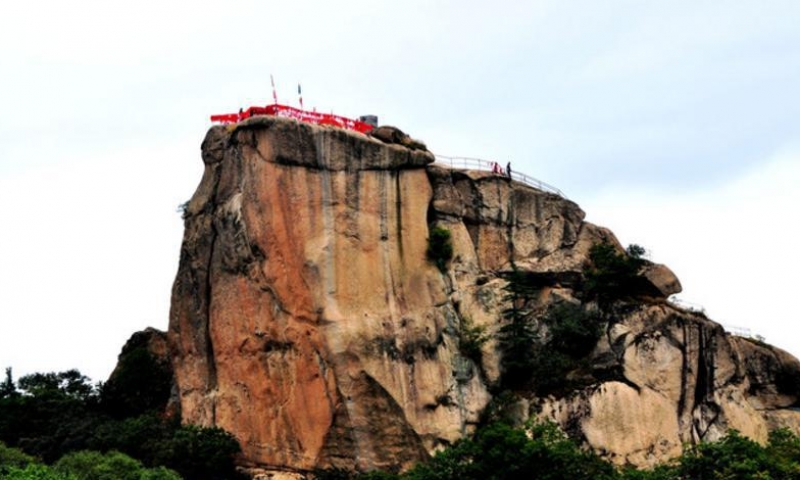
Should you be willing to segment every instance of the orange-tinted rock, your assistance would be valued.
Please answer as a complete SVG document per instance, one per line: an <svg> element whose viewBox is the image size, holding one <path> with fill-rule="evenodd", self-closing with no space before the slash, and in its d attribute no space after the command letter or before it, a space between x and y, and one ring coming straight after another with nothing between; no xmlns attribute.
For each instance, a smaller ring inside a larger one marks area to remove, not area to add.
<svg viewBox="0 0 800 480"><path fill-rule="evenodd" d="M266 118L244 124L227 135L221 162L207 162L203 181L188 206L181 264L174 288L170 332L184 421L227 428L241 441L245 457L254 463L305 469L321 466L351 468L406 466L425 457L434 446L458 439L489 399L478 377L457 381L459 357L456 342L458 319L447 296L444 277L426 258L428 226L425 220L432 193L424 167L433 157L341 130L315 127L284 119ZM211 129L205 145L219 145L222 128ZM203 157L220 157L218 148Z"/></svg>
<svg viewBox="0 0 800 480"><path fill-rule="evenodd" d="M584 212L571 201L489 173L446 169L435 165L429 151L404 146L397 131L383 129L384 141L362 134L272 117L257 117L232 127L212 127L203 143L204 177L186 208L180 266L174 286L168 336L184 422L223 427L240 439L246 464L256 470L327 468L367 469L408 466L470 432L502 379L502 357L496 337L483 344L477 364L459 352L459 333L465 320L497 333L508 305L504 274L516 266L540 286L539 311L557 302L580 302L583 271L594 243L620 244L609 230L584 222ZM642 300L605 318L604 333L593 351L583 387L556 397L520 391L515 415L548 417L615 462L649 465L679 453L683 443L716 438L732 427L760 440L777 425L800 429L800 414L791 408L800 398L800 364L790 356L769 347L726 335L718 324L664 302L664 297L681 289L678 279L667 267L647 263L642 275ZM454 254L444 275L426 257L428 229L436 224L451 231Z"/></svg>

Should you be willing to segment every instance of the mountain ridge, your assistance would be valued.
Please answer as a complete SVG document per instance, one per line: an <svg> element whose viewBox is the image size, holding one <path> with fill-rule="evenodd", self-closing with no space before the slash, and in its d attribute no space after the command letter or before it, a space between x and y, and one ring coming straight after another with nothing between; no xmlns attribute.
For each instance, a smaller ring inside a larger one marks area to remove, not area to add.
<svg viewBox="0 0 800 480"><path fill-rule="evenodd" d="M396 136L375 137L273 117L257 117L232 127L212 127L202 145L204 177L186 208L184 241L173 293L168 336L177 394L174 399L184 422L225 428L241 441L244 465L285 469L342 468L346 469L405 468L471 432L504 387L504 354L500 339L507 317L509 274L520 270L536 285L536 295L518 301L541 315L530 317L541 348L555 335L543 317L559 305L574 305L586 314L598 311L598 302L586 296L585 285L594 245L605 244L624 252L612 232L584 221L585 215L576 203L487 172L454 170L433 164L434 158L420 142L391 143ZM519 422L532 417L555 420L567 433L617 463L648 466L679 454L682 444L719 438L731 427L763 442L769 429L785 426L800 430L797 381L800 363L784 351L726 334L717 323L667 303L668 296L680 291L680 282L667 267L645 261L637 275L636 300L613 303L601 322L602 335L566 376L576 389L543 394L534 385L513 389L507 408ZM426 256L428 236L434 226L448 230L454 254L442 273ZM488 332L477 358L467 358L460 349L468 324Z"/></svg>

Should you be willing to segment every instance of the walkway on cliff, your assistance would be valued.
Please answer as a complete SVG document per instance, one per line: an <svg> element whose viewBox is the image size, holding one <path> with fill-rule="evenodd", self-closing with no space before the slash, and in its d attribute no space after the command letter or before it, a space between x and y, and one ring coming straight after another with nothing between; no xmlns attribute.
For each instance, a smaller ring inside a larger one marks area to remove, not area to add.
<svg viewBox="0 0 800 480"><path fill-rule="evenodd" d="M462 157L454 157L435 154L435 164L453 169L459 169L476 170L494 172L503 168L499 163L478 158ZM539 190L555 194L567 200L567 196L562 191L555 187L537 179L517 171L512 168L511 178ZM497 175L505 175L505 173L501 173Z"/></svg>

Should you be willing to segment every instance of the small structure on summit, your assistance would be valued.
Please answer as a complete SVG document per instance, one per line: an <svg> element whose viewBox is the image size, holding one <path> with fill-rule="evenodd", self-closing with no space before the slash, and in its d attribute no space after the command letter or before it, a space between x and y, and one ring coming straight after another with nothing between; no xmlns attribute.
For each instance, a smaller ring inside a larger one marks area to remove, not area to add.
<svg viewBox="0 0 800 480"><path fill-rule="evenodd" d="M337 115L304 110L289 106L275 103L267 106L252 106L246 109L240 109L239 113L234 113L211 115L211 121L226 124L236 123L257 115L267 115L295 119L299 121L320 125L326 125L353 130L363 133L368 133L376 126L361 120L356 120ZM373 116L368 116L369 118L377 123L377 117Z"/></svg>
<svg viewBox="0 0 800 480"><path fill-rule="evenodd" d="M321 113L304 109L300 84L298 90L300 108L279 104L274 82L271 77L274 103L266 106L252 106L246 109L240 109L238 113L232 113L211 115L211 121L226 124L236 123L257 115L267 115L294 119L300 121L320 125L326 125L367 133L378 126L378 117L374 115L365 115L356 120L338 115Z"/></svg>

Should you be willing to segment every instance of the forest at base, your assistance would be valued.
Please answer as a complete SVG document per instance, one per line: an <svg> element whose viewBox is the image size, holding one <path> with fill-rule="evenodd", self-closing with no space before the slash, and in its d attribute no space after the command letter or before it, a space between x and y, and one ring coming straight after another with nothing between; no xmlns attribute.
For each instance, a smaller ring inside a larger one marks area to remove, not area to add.
<svg viewBox="0 0 800 480"><path fill-rule="evenodd" d="M14 382L9 369L0 387L0 479L17 480L204 480L242 479L233 462L240 447L231 435L219 429L182 425L176 420L163 415L169 389L159 391L158 365L150 364L141 379L121 375L126 384L120 384L120 377L103 385L94 385L77 371L28 375ZM772 432L766 445L761 445L733 431L719 441L687 447L679 458L650 470L616 467L568 438L552 423L541 423L514 427L502 418L492 418L471 437L463 439L407 472L375 471L360 474L331 468L309 472L309 477L321 480L463 480L542 479L658 480L699 479L800 479L800 437L785 428Z"/></svg>

